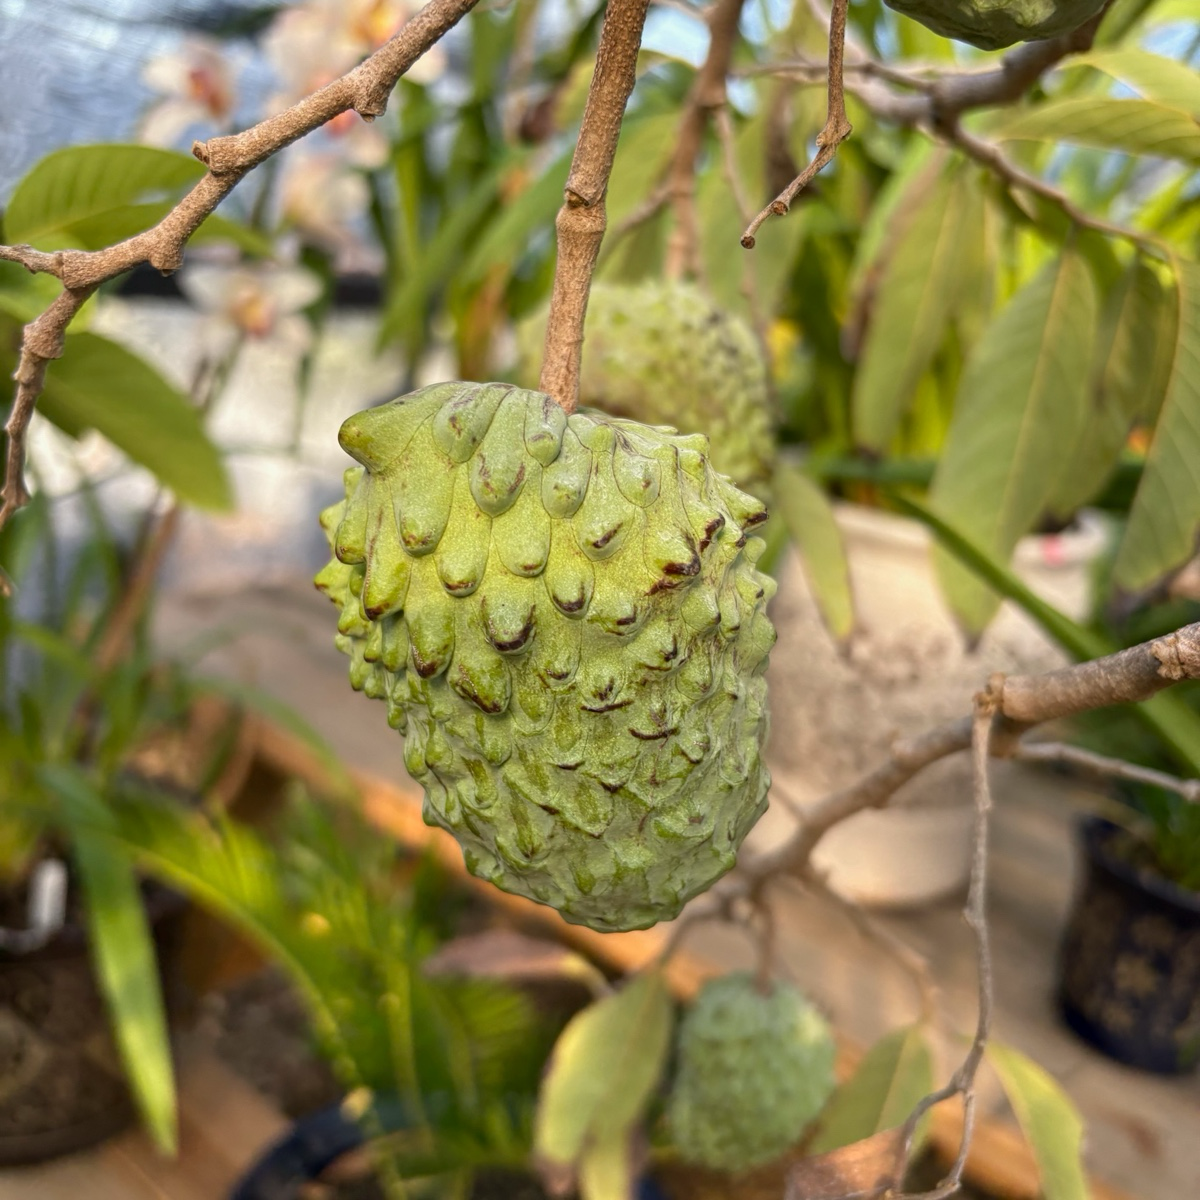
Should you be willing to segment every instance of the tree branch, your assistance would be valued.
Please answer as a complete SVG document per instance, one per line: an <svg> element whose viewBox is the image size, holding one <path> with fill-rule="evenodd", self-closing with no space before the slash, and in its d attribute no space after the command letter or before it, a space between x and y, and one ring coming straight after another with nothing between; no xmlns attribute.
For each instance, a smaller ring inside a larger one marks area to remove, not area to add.
<svg viewBox="0 0 1200 1200"><path fill-rule="evenodd" d="M32 271L50 274L61 280L65 289L38 319L26 326L16 373L17 388L6 428L8 438L0 526L29 499L23 476L27 429L42 388L48 361L61 355L66 327L100 284L146 262L167 274L179 268L187 240L247 173L283 148L342 113L353 109L368 121L383 113L396 82L425 52L472 9L478 0L430 0L396 35L354 69L289 108L238 134L194 144L193 152L209 170L157 225L112 246L98 251L65 250L47 254L27 246L0 247L0 259L19 263Z"/></svg>
<svg viewBox="0 0 1200 1200"><path fill-rule="evenodd" d="M558 251L539 387L569 413L577 407L584 321L592 276L607 223L605 198L624 111L636 79L636 64L649 0L609 0L602 26L596 64L565 189L565 199L556 221Z"/></svg>
<svg viewBox="0 0 1200 1200"><path fill-rule="evenodd" d="M843 66L848 0L833 0L830 18L828 68L827 72L828 102L826 125L816 137L817 154L805 169L764 209L747 225L740 240L744 248L751 249L755 246L757 230L772 215L786 215L794 199L833 158L839 146L853 132L845 110Z"/></svg>
<svg viewBox="0 0 1200 1200"><path fill-rule="evenodd" d="M1115 778L1156 787L1177 794L1190 803L1200 804L1200 779L1182 779L1154 769L1095 753L1078 746L1054 742L1019 742L1012 756L1018 761L1069 766L1100 777Z"/></svg>

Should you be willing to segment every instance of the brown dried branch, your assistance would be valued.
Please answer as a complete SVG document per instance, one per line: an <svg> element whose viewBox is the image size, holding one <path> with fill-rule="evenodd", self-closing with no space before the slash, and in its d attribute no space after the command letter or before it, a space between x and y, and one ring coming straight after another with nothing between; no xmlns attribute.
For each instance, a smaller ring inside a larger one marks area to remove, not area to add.
<svg viewBox="0 0 1200 1200"><path fill-rule="evenodd" d="M843 61L848 0L833 0L830 18L828 69L828 103L826 124L816 139L817 153L805 169L765 208L747 226L741 237L741 245L748 250L755 246L757 229L772 215L786 215L794 199L833 158L841 144L853 132L845 108Z"/></svg>
<svg viewBox="0 0 1200 1200"><path fill-rule="evenodd" d="M596 63L565 191L565 199L556 221L558 252L539 386L569 413L577 407L583 332L590 284L607 223L605 198L624 110L636 80L636 64L649 0L609 0L602 27Z"/></svg>
<svg viewBox="0 0 1200 1200"><path fill-rule="evenodd" d="M98 251L65 250L47 254L26 246L0 247L0 259L17 262L32 271L50 274L62 281L64 290L40 317L26 327L15 377L18 386L6 428L8 443L0 516L0 526L29 499L23 478L27 428L42 389L48 361L61 356L66 328L98 285L146 262L166 274L180 268L187 240L247 173L283 148L350 109L369 121L383 113L396 82L426 51L471 10L478 0L430 0L393 38L351 71L280 113L243 132L193 145L193 152L209 170L157 225L112 246Z"/></svg>
<svg viewBox="0 0 1200 1200"><path fill-rule="evenodd" d="M1063 743L1051 742L1019 742L1012 756L1018 761L1069 766L1099 777L1122 779L1131 782L1149 785L1177 794L1190 803L1200 804L1200 779L1181 779L1163 772L1092 752L1083 748Z"/></svg>

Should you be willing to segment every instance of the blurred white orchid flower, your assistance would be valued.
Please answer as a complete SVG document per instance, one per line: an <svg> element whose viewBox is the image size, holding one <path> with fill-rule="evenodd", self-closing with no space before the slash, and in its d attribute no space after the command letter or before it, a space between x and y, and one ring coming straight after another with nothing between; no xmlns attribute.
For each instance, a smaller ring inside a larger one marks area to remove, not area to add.
<svg viewBox="0 0 1200 1200"><path fill-rule="evenodd" d="M341 257L358 254L361 235L356 231L369 204L369 191L366 179L348 168L344 156L332 151L314 151L299 146L285 158L278 192L283 220L310 240Z"/></svg>
<svg viewBox="0 0 1200 1200"><path fill-rule="evenodd" d="M230 129L237 100L236 78L242 67L237 55L215 39L197 35L184 38L175 50L150 59L143 68L142 81L161 98L153 103L142 119L139 130L140 140L153 145L174 146L191 126L203 125L222 133Z"/></svg>
<svg viewBox="0 0 1200 1200"><path fill-rule="evenodd" d="M208 319L208 328L204 336L211 353L222 354L240 337L275 343L282 349L301 354L311 343L312 329L301 311L320 296L322 284L314 274L300 267L263 264L233 266L210 263L196 263L184 267L178 279L185 294Z"/></svg>

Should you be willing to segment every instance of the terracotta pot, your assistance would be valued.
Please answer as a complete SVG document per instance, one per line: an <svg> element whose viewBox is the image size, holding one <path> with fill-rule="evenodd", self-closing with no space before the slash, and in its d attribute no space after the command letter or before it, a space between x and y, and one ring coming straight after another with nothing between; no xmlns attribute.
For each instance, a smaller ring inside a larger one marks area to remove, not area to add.
<svg viewBox="0 0 1200 1200"><path fill-rule="evenodd" d="M1100 817L1081 822L1079 840L1084 862L1083 877L1068 924L1060 955L1059 1004L1064 1019L1075 1032L1104 1053L1121 1062L1153 1072L1173 1074L1189 1072L1200 1062L1200 893L1188 891L1137 865L1119 853L1123 830Z"/></svg>
<svg viewBox="0 0 1200 1200"><path fill-rule="evenodd" d="M135 1113L109 1026L107 1009L93 974L86 932L81 925L68 922L47 945L20 956L0 950L0 1167L34 1163L87 1148L115 1134L131 1123ZM176 954L185 899L154 883L143 888L170 1010L174 991Z"/></svg>

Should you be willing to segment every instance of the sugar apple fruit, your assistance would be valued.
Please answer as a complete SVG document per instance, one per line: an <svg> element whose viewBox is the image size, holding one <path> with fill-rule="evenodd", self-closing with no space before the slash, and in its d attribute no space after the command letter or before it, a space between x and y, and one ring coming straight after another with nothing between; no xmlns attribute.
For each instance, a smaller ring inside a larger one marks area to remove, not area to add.
<svg viewBox="0 0 1200 1200"><path fill-rule="evenodd" d="M603 930L642 928L669 917L731 867L743 837L765 809L769 777L760 755L767 728L765 666L775 635L764 609L775 583L754 568L763 542L746 534L767 516L762 504L711 469L705 439L584 411L567 416L548 396L504 384L437 384L346 420L340 443L360 465L345 472L345 499L321 515L334 556L315 581L341 608L337 646L351 658L351 685L387 702L389 723L405 734L404 763L424 788L424 819L450 831L461 844L469 870L504 889L556 907L569 920Z"/></svg>
<svg viewBox="0 0 1200 1200"><path fill-rule="evenodd" d="M772 1160L795 1144L805 1128L822 1109L834 1086L835 1045L828 1023L810 1002L789 984L776 981L764 992L750 972L725 975L706 983L680 1023L676 1072L667 1104L667 1119L675 1146L685 1161L716 1170L742 1171Z"/></svg>
<svg viewBox="0 0 1200 1200"><path fill-rule="evenodd" d="M985 50L1001 49L1015 43L1046 39L1070 32L1097 15L1107 0L884 0L892 9L914 19L941 36L966 42Z"/></svg>
<svg viewBox="0 0 1200 1200"><path fill-rule="evenodd" d="M761 494L771 475L774 453L773 426L764 355L751 329L739 318L720 309L697 286L682 282L648 281L634 285L596 284L591 290L586 319L580 386L580 403L620 416L708 434L712 466L754 494ZM534 384L547 320L544 313L524 326L519 335L522 381Z"/></svg>

